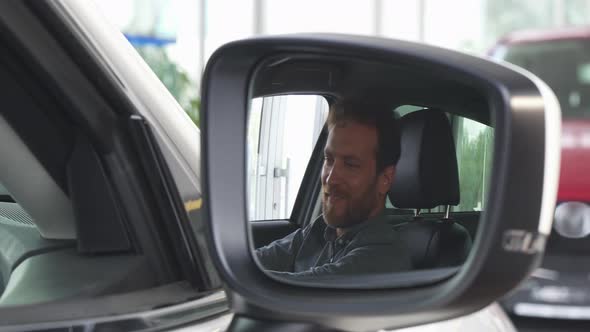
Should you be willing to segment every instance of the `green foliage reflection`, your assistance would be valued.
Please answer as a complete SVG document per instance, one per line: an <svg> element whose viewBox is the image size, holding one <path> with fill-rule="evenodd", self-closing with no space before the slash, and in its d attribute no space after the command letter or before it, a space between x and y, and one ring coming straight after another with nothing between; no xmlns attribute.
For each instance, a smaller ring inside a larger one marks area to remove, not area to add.
<svg viewBox="0 0 590 332"><path fill-rule="evenodd" d="M453 210L458 211L466 211L483 210L485 207L486 192L489 186L489 179L491 167L493 146L493 132L492 128L468 119L462 118L458 118L458 128L457 155L459 170L461 200L459 205Z"/></svg>
<svg viewBox="0 0 590 332"><path fill-rule="evenodd" d="M200 100L198 94L196 83L191 80L187 72L170 59L164 48L152 46L135 47L140 55L167 88L197 126L199 126L199 116Z"/></svg>

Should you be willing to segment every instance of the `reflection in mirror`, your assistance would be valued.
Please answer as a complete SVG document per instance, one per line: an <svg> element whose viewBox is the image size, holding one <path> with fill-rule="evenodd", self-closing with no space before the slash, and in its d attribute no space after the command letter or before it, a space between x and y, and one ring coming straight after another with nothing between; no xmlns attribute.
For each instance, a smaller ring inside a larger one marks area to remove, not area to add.
<svg viewBox="0 0 590 332"><path fill-rule="evenodd" d="M467 258L473 243L481 214L485 207L493 158L493 128L489 126L489 109L484 97L468 86L438 78L434 79L422 71L410 72L406 69L359 61L347 63L339 59L314 63L307 60L300 63L291 59L261 70L253 83L254 93L250 106L247 143L248 161L248 214L256 260L268 274L287 282L326 287L349 287L360 288L407 286L444 279L453 275ZM331 82L322 84L327 76Z"/></svg>
<svg viewBox="0 0 590 332"><path fill-rule="evenodd" d="M325 97L314 95L286 95L256 98L252 100L248 128L248 174L249 220L276 220L289 218L306 168L317 140L322 129L328 112L328 105Z"/></svg>

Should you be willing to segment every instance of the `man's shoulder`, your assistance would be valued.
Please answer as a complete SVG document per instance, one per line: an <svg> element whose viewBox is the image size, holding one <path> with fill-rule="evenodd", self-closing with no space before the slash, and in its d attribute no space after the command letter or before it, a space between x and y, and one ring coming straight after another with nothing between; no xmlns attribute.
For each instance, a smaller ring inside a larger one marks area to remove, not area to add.
<svg viewBox="0 0 590 332"><path fill-rule="evenodd" d="M399 243L400 235L394 226L390 224L384 219L369 221L371 224L364 228L358 232L353 240L356 245L398 245Z"/></svg>

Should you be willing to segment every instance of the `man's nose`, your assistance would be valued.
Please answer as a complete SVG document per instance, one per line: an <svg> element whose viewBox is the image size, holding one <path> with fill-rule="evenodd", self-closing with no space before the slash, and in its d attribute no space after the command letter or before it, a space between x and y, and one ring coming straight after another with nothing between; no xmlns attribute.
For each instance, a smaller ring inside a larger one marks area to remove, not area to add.
<svg viewBox="0 0 590 332"><path fill-rule="evenodd" d="M341 180L341 169L340 165L336 162L334 162L334 164L330 166L327 170L326 181L325 179L326 184L330 185L337 184L342 181Z"/></svg>

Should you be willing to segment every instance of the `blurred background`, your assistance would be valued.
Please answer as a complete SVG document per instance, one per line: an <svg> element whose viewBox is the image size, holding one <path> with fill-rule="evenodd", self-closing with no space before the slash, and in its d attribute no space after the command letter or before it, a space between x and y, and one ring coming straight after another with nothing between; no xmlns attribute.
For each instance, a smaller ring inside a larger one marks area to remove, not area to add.
<svg viewBox="0 0 590 332"><path fill-rule="evenodd" d="M590 188L590 0L378 0L150 0L97 0L106 18L118 27L193 120L199 126L199 83L203 69L210 55L224 43L252 36L301 32L329 32L376 36L414 41L511 62L536 74L554 90L560 102L563 114L562 157L560 185L554 227L543 264L521 287L501 302L520 331L590 331ZM485 146L475 146L486 139L474 139L474 148L485 161ZM483 200L470 204L476 209L481 209ZM480 130L482 138L487 132Z"/></svg>
<svg viewBox="0 0 590 332"><path fill-rule="evenodd" d="M107 18L121 30L193 119L198 123L198 96L200 76L208 58L216 48L230 41L258 35L278 34L300 32L329 32L379 36L420 42L475 54L486 54L500 38L513 31L528 29L582 26L590 23L590 1L584 0L448 0L444 1L430 0L401 1L397 0L272 0L214 0L99 0L98 4Z"/></svg>

